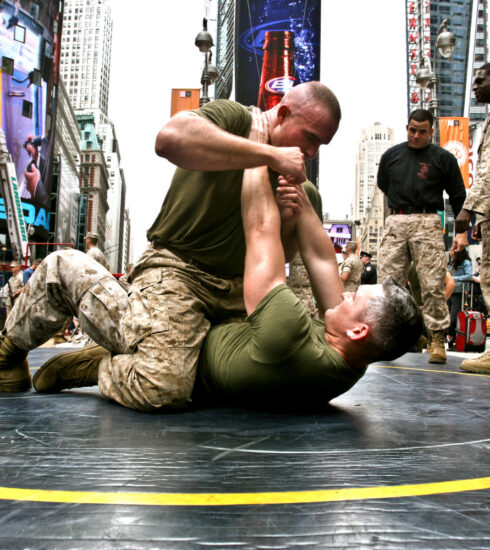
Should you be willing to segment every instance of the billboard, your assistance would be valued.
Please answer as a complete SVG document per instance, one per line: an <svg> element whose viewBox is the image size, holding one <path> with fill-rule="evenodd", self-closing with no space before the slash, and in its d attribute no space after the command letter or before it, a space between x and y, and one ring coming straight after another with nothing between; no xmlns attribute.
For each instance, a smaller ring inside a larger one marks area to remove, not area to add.
<svg viewBox="0 0 490 550"><path fill-rule="evenodd" d="M58 0L45 0L41 3L28 0L4 0L0 5L0 48L1 60L0 83L0 122L6 136L7 146L15 165L26 224L34 226L37 236L47 238L49 227L49 218L54 131L59 63L59 50L62 15L62 3ZM4 222L3 198L0 205L0 230Z"/></svg>
<svg viewBox="0 0 490 550"><path fill-rule="evenodd" d="M258 105L263 109L271 106L266 97L278 103L282 95L291 87L300 83L320 79L320 22L321 0L293 0L287 3L280 0L236 0L236 30L237 42L235 60L235 99L244 105ZM259 105L259 94L262 100Z"/></svg>
<svg viewBox="0 0 490 550"><path fill-rule="evenodd" d="M469 140L469 119L465 117L439 117L440 141L440 146L452 153L456 157L463 179L465 187L468 188L470 184L469 177L469 149L470 145Z"/></svg>

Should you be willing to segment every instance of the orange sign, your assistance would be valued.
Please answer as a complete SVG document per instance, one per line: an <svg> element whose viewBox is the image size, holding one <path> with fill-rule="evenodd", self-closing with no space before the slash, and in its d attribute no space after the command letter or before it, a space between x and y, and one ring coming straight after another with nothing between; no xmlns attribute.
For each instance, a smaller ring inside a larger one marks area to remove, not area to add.
<svg viewBox="0 0 490 550"><path fill-rule="evenodd" d="M440 146L452 153L457 159L458 163L463 179L465 187L469 188L469 119L466 117L439 117L440 141Z"/></svg>

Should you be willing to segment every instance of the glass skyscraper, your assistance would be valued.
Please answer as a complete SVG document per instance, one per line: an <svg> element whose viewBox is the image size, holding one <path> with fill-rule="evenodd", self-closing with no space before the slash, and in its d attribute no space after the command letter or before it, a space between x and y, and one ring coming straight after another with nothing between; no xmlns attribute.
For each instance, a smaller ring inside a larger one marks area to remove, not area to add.
<svg viewBox="0 0 490 550"><path fill-rule="evenodd" d="M438 97L440 104L439 116L468 116L472 122L485 119L486 106L476 104L471 90L474 73L487 59L488 50L487 43L487 0L406 0L407 14L407 62L409 78L408 83L408 112L422 105L422 94L414 79L423 55L429 60L433 69L436 62L436 75L439 80ZM456 37L455 51L450 59L445 59L434 49L440 25L446 17L449 21L448 28Z"/></svg>

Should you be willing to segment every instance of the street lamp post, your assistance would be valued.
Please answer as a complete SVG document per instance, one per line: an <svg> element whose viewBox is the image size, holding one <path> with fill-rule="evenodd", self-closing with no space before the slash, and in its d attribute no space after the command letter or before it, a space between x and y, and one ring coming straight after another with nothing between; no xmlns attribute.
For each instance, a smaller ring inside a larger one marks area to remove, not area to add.
<svg viewBox="0 0 490 550"><path fill-rule="evenodd" d="M218 76L218 72L215 66L211 64L212 56L211 48L214 46L213 38L207 29L207 19L203 18L203 30L199 32L195 40L195 44L199 49L200 52L204 53L204 66L201 77L202 93L200 100L200 107L211 101L208 95L209 86L215 82Z"/></svg>
<svg viewBox="0 0 490 550"><path fill-rule="evenodd" d="M445 18L442 22L439 28L436 41L436 45L434 53L433 71L431 71L430 62L428 67L425 66L425 57L422 57L419 69L416 76L416 81L422 90L429 88L431 92L429 103L429 109L434 117L435 126L435 131L433 135L433 141L437 142L437 121L439 113L440 102L438 98L438 86L439 82L436 71L437 61L437 51L444 59L448 59L453 55L456 40L454 34L448 30L449 19ZM423 92L420 96L423 97Z"/></svg>

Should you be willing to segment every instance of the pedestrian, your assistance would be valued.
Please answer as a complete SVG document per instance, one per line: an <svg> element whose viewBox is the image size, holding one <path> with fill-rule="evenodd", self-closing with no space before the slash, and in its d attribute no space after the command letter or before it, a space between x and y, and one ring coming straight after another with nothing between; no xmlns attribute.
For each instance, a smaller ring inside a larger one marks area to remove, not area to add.
<svg viewBox="0 0 490 550"><path fill-rule="evenodd" d="M478 159L476 169L476 175L460 214L456 217L455 226L458 233L453 246L457 251L468 244L466 233L473 215L477 215L477 222L472 229L472 237L482 242L481 270L480 275L481 289L486 308L490 308L490 188L489 184L490 170L490 112L485 122L478 153ZM479 68L474 78L473 89L477 102L490 104L490 63L486 63ZM490 351L487 351L482 355L473 359L465 359L461 364L461 369L469 372L490 373Z"/></svg>
<svg viewBox="0 0 490 550"><path fill-rule="evenodd" d="M90 232L85 235L85 246L87 255L97 261L102 265L110 272L110 267L108 262L102 251L97 246L99 239L99 235L96 233Z"/></svg>
<svg viewBox="0 0 490 550"><path fill-rule="evenodd" d="M377 284L377 271L375 266L371 262L372 254L361 250L360 255L360 259L363 265L363 269L361 275L361 284Z"/></svg>
<svg viewBox="0 0 490 550"><path fill-rule="evenodd" d="M6 313L8 317L16 301L22 292L24 287L23 276L20 265L17 261L12 261L9 266L11 270L12 274L7 283L8 292L7 295L7 308Z"/></svg>
<svg viewBox="0 0 490 550"><path fill-rule="evenodd" d="M347 256L343 263L340 274L344 287L347 292L356 292L361 283L361 277L363 265L357 254L357 242L348 242L345 247Z"/></svg>
<svg viewBox="0 0 490 550"><path fill-rule="evenodd" d="M465 197L465 189L458 163L454 155L431 142L434 121L431 112L419 108L410 114L407 126L407 141L388 149L381 157L376 184L387 197L390 214L386 220L384 231L378 255L378 278L381 282L388 276L392 276L400 285L405 286L407 282L409 266L413 260L420 283L424 321L428 332L431 352L429 358L430 363L446 363L445 332L451 322L444 293L447 268L441 219L436 211L444 209L443 191L447 192L454 214L460 213Z"/></svg>
<svg viewBox="0 0 490 550"><path fill-rule="evenodd" d="M477 266L477 270L473 274L473 309L482 313L486 316L488 316L488 311L485 304L482 293L481 288L481 257L477 257L476 260Z"/></svg>
<svg viewBox="0 0 490 550"><path fill-rule="evenodd" d="M42 260L42 258L36 258L33 262L30 267L25 269L23 273L23 284L25 285L34 272L37 267L38 267Z"/></svg>
<svg viewBox="0 0 490 550"><path fill-rule="evenodd" d="M129 296L107 271L70 250L56 252L46 258L31 279L27 294L7 323L0 349L0 388L28 385L25 360L28 350L37 346L62 325L66 316L76 315L83 329L99 346L59 356L50 362L56 374L50 382L36 388L48 392L78 385L98 384L101 393L124 406L144 411L157 411L186 407L190 402L199 353L210 325L231 318L243 318L246 314L243 301L243 278L245 246L240 204L240 192L244 168L266 165L272 170L271 185L277 186L277 174L287 175L290 183L305 181L305 158L314 158L321 144L328 144L337 130L341 114L337 99L328 88L316 81L295 86L286 93L279 104L262 114L269 127L267 145L248 140L252 119L250 109L228 99L213 101L195 111L178 113L159 132L156 142L156 153L178 166L159 214L146 235L151 244L133 267L130 278L131 290ZM286 259L291 259L296 252L296 222L289 209L281 208L282 233ZM319 192L308 181L305 186L317 212L321 213ZM31 307L38 296L41 301L36 308ZM44 283L47 279L52 283L47 289ZM19 367L12 368L13 359Z"/></svg>
<svg viewBox="0 0 490 550"><path fill-rule="evenodd" d="M449 270L455 282L455 288L448 302L450 314L450 326L447 331L448 349L455 350L456 331L457 317L458 313L463 310L464 306L469 297L464 293L469 294L470 288L469 282L472 282L473 277L471 261L468 254L467 249L457 252L450 250L450 255Z"/></svg>

